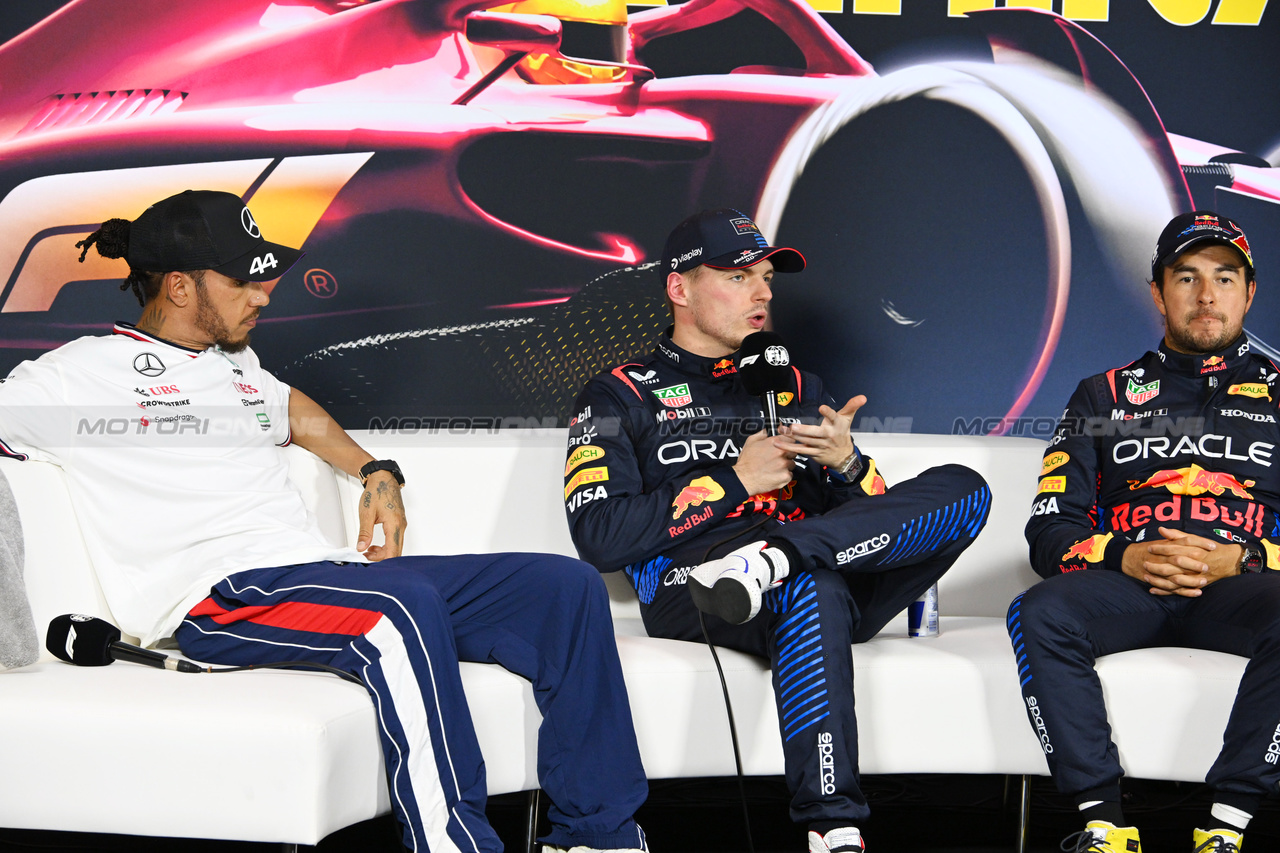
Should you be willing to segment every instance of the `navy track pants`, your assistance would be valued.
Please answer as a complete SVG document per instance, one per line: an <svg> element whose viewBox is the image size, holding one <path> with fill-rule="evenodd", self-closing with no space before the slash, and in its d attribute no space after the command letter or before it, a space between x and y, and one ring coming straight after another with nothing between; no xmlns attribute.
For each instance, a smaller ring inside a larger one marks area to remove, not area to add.
<svg viewBox="0 0 1280 853"><path fill-rule="evenodd" d="M773 522L713 550L714 557L754 540L784 541L802 559L781 586L766 594L760 614L745 625L732 626L711 615L704 617L713 643L770 659L793 821L804 824L830 820L855 825L865 822L870 810L860 788L853 683L852 644L866 642L941 577L980 532L990 509L990 489L979 474L958 464L930 469L877 495L856 498L824 514L785 524ZM701 562L701 553L675 559L671 585L655 578L653 603L643 610L649 635L702 642L696 611L684 587L688 565Z"/></svg>
<svg viewBox="0 0 1280 853"><path fill-rule="evenodd" d="M1280 739L1280 574L1254 574L1225 578L1206 587L1200 597L1156 596L1148 592L1148 585L1119 572L1091 569L1050 577L1022 593L1012 602L1007 619L1029 716L1059 790L1079 802L1094 800L1118 801L1122 770L1110 732L1100 681L1093 666L1096 657L1130 649L1163 646L1199 648L1249 657L1224 735L1224 747L1206 777L1218 801L1252 812L1264 793L1275 791L1280 780L1280 746L1271 746ZM1153 721L1159 720L1159 709L1152 709Z"/></svg>
<svg viewBox="0 0 1280 853"><path fill-rule="evenodd" d="M643 840L632 816L647 796L647 784L638 753L604 585L594 567L570 558L538 553L398 558L368 565L324 562L239 572L218 583L208 598L192 610L175 634L184 653L198 660L234 666L282 660L306 660L329 664L358 676L371 693L378 716L392 803L409 849L434 853L495 853L503 847L485 818L486 787L483 763L463 691L458 660L495 663L530 680L543 720L539 730L537 767L541 787L549 795L552 832L544 841L561 847L639 848Z"/></svg>

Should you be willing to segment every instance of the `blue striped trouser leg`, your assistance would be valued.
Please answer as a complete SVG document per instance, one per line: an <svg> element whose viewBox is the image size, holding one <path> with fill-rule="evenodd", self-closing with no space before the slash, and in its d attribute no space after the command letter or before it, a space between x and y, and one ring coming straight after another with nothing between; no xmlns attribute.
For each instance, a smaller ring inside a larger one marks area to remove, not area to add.
<svg viewBox="0 0 1280 853"><path fill-rule="evenodd" d="M791 819L800 824L832 820L854 825L864 822L870 811L859 786L857 726L854 705L851 642L854 609L847 585L838 573L820 569L793 573L781 587L766 594L764 608L771 614L768 651L772 667L772 679L784 752L786 780L792 794Z"/></svg>
<svg viewBox="0 0 1280 853"><path fill-rule="evenodd" d="M234 664L293 659L328 663L358 675L370 691L377 710L393 807L402 825L405 843L412 851L498 851L502 845L484 818L486 790L483 765L457 668L458 659L494 662L533 680L535 698L545 718L539 734L539 773L552 802L553 835L606 841L637 839L638 831L630 817L646 795L602 582L594 570L578 561L546 555L504 554L445 557L408 557L371 565L320 563L243 572L225 579L186 619L176 635L186 654L205 661Z"/></svg>
<svg viewBox="0 0 1280 853"><path fill-rule="evenodd" d="M1170 644L1171 612L1183 608L1189 599L1151 596L1146 585L1119 572L1093 568L1059 575L1037 583L1015 598L1008 609L1007 623L1028 718L1059 791L1080 802L1092 800L1119 801L1119 781L1122 771L1108 721L1101 684L1093 665L1097 656L1134 648Z"/></svg>
<svg viewBox="0 0 1280 853"><path fill-rule="evenodd" d="M961 465L944 465L926 471L875 496L857 497L821 515L775 527L767 533L766 540L785 542L801 559L801 568L833 568L845 577L857 609L852 641L856 643L870 639L909 604L938 580L979 534L986 522L990 506L990 489L979 474Z"/></svg>

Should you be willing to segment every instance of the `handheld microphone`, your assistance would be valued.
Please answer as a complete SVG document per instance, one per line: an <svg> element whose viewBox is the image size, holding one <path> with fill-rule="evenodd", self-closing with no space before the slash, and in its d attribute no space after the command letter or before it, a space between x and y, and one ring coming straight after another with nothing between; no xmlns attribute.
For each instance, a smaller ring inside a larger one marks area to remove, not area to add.
<svg viewBox="0 0 1280 853"><path fill-rule="evenodd" d="M761 399L768 435L776 437L778 429L777 393L789 390L791 383L790 356L781 336L771 331L759 331L747 336L738 352L736 368L745 390Z"/></svg>
<svg viewBox="0 0 1280 853"><path fill-rule="evenodd" d="M46 647L50 653L62 660L78 666L105 666L117 660L123 660L157 668L189 673L204 672L201 668L187 661L172 658L162 653L137 647L120 641L121 633L118 628L105 620L80 614L68 614L57 617L50 623L46 638Z"/></svg>

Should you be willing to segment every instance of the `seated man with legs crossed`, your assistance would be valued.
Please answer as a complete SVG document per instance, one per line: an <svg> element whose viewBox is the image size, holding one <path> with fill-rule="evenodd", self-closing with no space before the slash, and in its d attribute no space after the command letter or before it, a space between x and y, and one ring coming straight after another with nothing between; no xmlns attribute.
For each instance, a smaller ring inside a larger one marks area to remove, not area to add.
<svg viewBox="0 0 1280 853"><path fill-rule="evenodd" d="M661 271L674 323L649 357L599 375L579 394L568 442L564 492L571 533L580 554L604 571L625 570L639 594L645 626L651 636L701 642L700 607L713 643L770 658L793 821L807 827L811 853L848 853L865 849L860 831L870 812L859 785L851 645L868 640L947 571L985 525L991 493L981 476L959 465L940 466L887 490L872 460L853 447L850 423L865 398L855 397L838 410L816 375L787 367L786 389L777 394L780 433L770 438L762 427L761 400L745 388L734 359L745 338L765 326L776 273L803 270L805 260L796 250L768 246L752 219L734 210L705 211L681 223L667 239ZM780 363L790 357L779 347L758 355Z"/></svg>

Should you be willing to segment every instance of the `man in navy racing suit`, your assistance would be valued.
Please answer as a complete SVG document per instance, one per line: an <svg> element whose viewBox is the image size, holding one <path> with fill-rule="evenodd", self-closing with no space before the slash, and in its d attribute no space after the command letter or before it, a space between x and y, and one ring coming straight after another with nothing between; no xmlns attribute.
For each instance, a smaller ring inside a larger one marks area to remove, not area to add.
<svg viewBox="0 0 1280 853"><path fill-rule="evenodd" d="M1226 729L1223 749L1207 776L1215 803L1193 839L1196 851L1235 851L1262 797L1280 783L1275 732L1280 731L1280 556L1276 509L1280 506L1276 365L1251 351L1242 326L1257 286L1247 239L1235 223L1206 210L1174 217L1160 237L1152 264L1151 294L1166 323L1165 337L1155 353L1081 381L1044 456L1038 490L1026 532L1034 568L1046 579L1019 596L1010 607L1009 624L1028 714L1060 791L1076 800L1087 828L1076 837L1079 850L1139 850L1138 829L1128 826L1120 807L1120 768L1093 662L1096 656L1134 648L1173 645L1217 650L1250 658Z"/></svg>
<svg viewBox="0 0 1280 853"><path fill-rule="evenodd" d="M578 398L568 440L564 495L572 536L581 556L605 572L624 569L636 588L649 635L701 642L698 612L688 590L700 590L708 630L713 643L770 658L793 820L808 826L810 851L863 851L860 827L869 812L859 787L851 644L867 640L939 578L978 534L986 520L990 494L983 478L963 466L941 466L887 490L873 460L860 454L850 438L851 418L866 398L856 397L838 410L817 376L790 367L788 389L778 394L779 436L765 434L760 399L745 392L733 359L745 337L766 325L774 271L799 272L805 261L795 250L768 246L752 219L734 210L699 213L678 226L666 243L663 271L674 324L644 361L622 365L591 380Z"/></svg>

